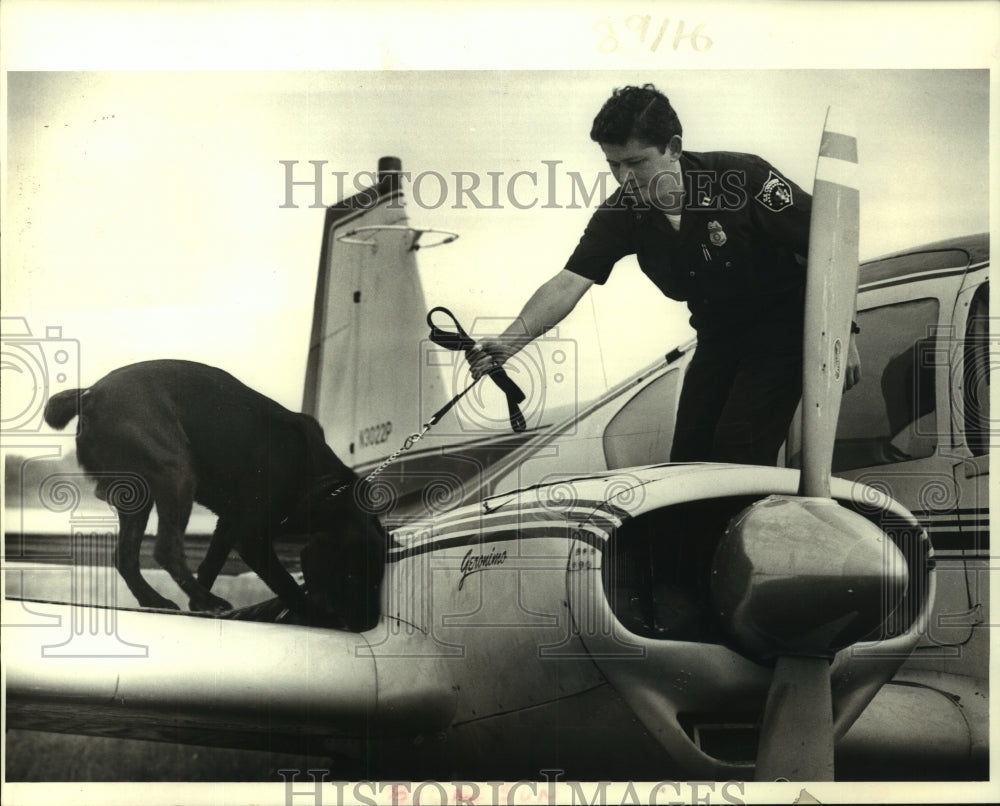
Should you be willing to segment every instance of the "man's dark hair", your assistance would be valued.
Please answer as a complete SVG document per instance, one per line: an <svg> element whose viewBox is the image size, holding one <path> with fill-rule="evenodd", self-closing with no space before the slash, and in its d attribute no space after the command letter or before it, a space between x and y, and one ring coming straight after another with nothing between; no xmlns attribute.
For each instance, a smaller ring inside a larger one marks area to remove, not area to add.
<svg viewBox="0 0 1000 806"><path fill-rule="evenodd" d="M681 124L667 97L652 84L647 83L641 87L628 86L614 90L613 94L605 103L595 118L590 135L591 139L600 144L623 145L629 140L634 138L654 146L664 153L672 137L682 135Z"/></svg>

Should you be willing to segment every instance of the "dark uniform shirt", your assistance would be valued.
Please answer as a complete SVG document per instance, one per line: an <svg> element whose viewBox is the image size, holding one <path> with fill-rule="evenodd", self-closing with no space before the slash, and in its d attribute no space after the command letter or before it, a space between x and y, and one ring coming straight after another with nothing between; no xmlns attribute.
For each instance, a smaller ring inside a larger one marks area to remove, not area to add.
<svg viewBox="0 0 1000 806"><path fill-rule="evenodd" d="M642 270L668 298L687 302L699 339L769 316L777 308L802 304L812 198L758 156L728 152L682 153L680 159L685 195L679 232L675 230L662 211L651 207L623 187L596 210L565 268L603 285L617 260L634 253Z"/></svg>

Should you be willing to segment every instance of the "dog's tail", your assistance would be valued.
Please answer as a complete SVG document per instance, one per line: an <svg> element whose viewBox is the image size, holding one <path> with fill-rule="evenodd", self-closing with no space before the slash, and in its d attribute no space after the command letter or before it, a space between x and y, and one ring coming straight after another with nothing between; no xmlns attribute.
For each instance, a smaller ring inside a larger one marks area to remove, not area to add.
<svg viewBox="0 0 1000 806"><path fill-rule="evenodd" d="M60 392L52 396L46 405L44 412L44 421L54 429L61 430L75 417L80 413L80 399L86 389L72 389Z"/></svg>

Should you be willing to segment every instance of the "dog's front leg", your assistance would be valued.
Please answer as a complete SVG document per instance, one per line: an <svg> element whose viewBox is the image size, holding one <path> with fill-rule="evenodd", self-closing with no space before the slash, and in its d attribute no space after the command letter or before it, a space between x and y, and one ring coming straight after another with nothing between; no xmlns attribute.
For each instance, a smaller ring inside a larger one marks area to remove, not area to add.
<svg viewBox="0 0 1000 806"><path fill-rule="evenodd" d="M206 590L210 590L222 569L236 541L236 535L227 516L220 516L208 548L204 557L198 568L197 575L197 582Z"/></svg>
<svg viewBox="0 0 1000 806"><path fill-rule="evenodd" d="M273 545L263 530L248 529L241 531L237 541L236 547L240 555L246 563L291 610L305 616L310 608L304 592L280 562Z"/></svg>

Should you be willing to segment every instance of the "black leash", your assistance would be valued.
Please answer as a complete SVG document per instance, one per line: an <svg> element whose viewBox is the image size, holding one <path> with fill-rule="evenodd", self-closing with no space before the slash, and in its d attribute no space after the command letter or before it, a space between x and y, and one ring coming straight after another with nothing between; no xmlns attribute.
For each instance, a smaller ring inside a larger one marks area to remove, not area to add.
<svg viewBox="0 0 1000 806"><path fill-rule="evenodd" d="M446 308L438 306L432 309L427 316L427 322L431 329L429 340L440 346L453 351L463 350L466 354L476 345L474 341L461 326L454 315ZM526 421L518 405L526 399L524 393L499 365L487 370L487 374L497 385L506 397L509 413L511 427L514 432L520 433L526 430ZM448 316L454 325L455 331L447 331L434 324L433 315L439 312ZM453 400L434 417L439 418L445 413L472 387L470 386Z"/></svg>
<svg viewBox="0 0 1000 806"><path fill-rule="evenodd" d="M429 338L434 343L449 350L469 352L475 345L474 341L461 326L452 312L446 308L438 306L427 313L427 322L431 329ZM407 437L402 446L383 460L361 483L369 483L403 453L409 450L463 398L480 380L476 379L442 407L425 423L420 431ZM518 405L525 400L525 394L498 364L486 373L505 394L508 406L511 427L516 434L526 430L526 421ZM441 313L450 317L455 331L444 330L433 323L434 313ZM336 496L352 484L347 482L330 493L330 497Z"/></svg>

